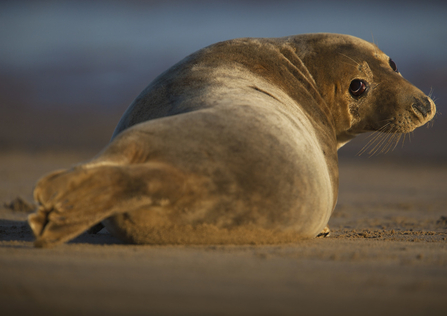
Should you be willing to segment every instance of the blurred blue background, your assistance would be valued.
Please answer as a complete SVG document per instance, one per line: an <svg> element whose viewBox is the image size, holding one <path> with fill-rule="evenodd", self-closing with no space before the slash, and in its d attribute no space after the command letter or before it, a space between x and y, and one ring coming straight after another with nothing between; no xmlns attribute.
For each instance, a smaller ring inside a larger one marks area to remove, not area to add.
<svg viewBox="0 0 447 316"><path fill-rule="evenodd" d="M0 149L30 149L35 150L77 147L98 150L106 144L120 116L136 96L159 74L190 53L216 42L239 37L278 37L303 33L326 32L350 34L374 42L396 62L402 74L427 94L432 90L440 113L444 112L447 96L447 1L264 1L260 0L216 1L0 1ZM440 160L446 159L446 119L438 114L433 128L417 130L412 137L412 143L397 149L387 157L422 157ZM361 139L341 150L341 154L353 156L365 142Z"/></svg>

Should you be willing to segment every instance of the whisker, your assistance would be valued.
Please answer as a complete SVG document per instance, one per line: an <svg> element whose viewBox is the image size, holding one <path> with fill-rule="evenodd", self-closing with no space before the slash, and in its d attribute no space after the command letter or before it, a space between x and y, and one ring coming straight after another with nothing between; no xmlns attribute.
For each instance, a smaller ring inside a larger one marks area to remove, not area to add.
<svg viewBox="0 0 447 316"><path fill-rule="evenodd" d="M372 133L369 133L367 137L364 138L366 139L373 137L372 136L377 134L379 132L377 131L373 131Z"/></svg>
<svg viewBox="0 0 447 316"><path fill-rule="evenodd" d="M396 132L394 132L388 142L385 148L384 149L386 148L385 154L389 152L390 150L393 151L396 146L398 141L400 138L400 134ZM395 141L396 143L393 148L393 144ZM397 142L396 141L397 138Z"/></svg>
<svg viewBox="0 0 447 316"><path fill-rule="evenodd" d="M359 156L366 152L378 139L383 136L382 132L386 129L389 124L388 122L387 124L379 129L380 130L375 131L368 136L367 138L368 138L372 137L364 147L360 150L358 154Z"/></svg>
<svg viewBox="0 0 447 316"><path fill-rule="evenodd" d="M378 46L375 42L374 36L372 31L371 33L372 38L372 42L374 45L374 53L377 58L378 53L377 55L377 50Z"/></svg>
<svg viewBox="0 0 447 316"><path fill-rule="evenodd" d="M369 147L371 145L376 141L379 136L380 138L380 132L378 131L374 131L374 132L370 134L367 138L373 137L367 142L367 143L359 152L358 154L359 156L365 152Z"/></svg>
<svg viewBox="0 0 447 316"><path fill-rule="evenodd" d="M370 152L367 153L371 155L371 156L375 155L383 144L385 143L388 138L389 138L390 134L381 134L383 137Z"/></svg>
<svg viewBox="0 0 447 316"><path fill-rule="evenodd" d="M343 63L353 67L356 67L356 65L354 65L351 63L347 62L343 62Z"/></svg>
<svg viewBox="0 0 447 316"><path fill-rule="evenodd" d="M379 143L378 143L376 147L377 147L373 153L372 152L372 156L376 154L378 154L382 153L383 149L383 145L385 144L387 140L390 136L391 135L387 134L386 135L385 134Z"/></svg>
<svg viewBox="0 0 447 316"><path fill-rule="evenodd" d="M397 146L402 136L402 133L397 133L398 135L397 139L393 148L392 151L394 151L394 150Z"/></svg>
<svg viewBox="0 0 447 316"><path fill-rule="evenodd" d="M386 154L389 150L390 144L391 144L394 137L394 134L391 134L391 136L389 136L387 141L382 148L383 149L379 152L382 153Z"/></svg>
<svg viewBox="0 0 447 316"><path fill-rule="evenodd" d="M379 84L381 83L374 83L376 84L372 85L371 89L374 90L381 85ZM393 119L388 119L391 120Z"/></svg>
<svg viewBox="0 0 447 316"><path fill-rule="evenodd" d="M382 142L381 143L380 147L378 149L378 154L385 153L386 153L386 150L392 138L393 134L387 133L384 138Z"/></svg>
<svg viewBox="0 0 447 316"><path fill-rule="evenodd" d="M368 135L365 139L371 138L373 136L377 136L377 132L378 133L381 131L379 130L375 131L374 131Z"/></svg>
<svg viewBox="0 0 447 316"><path fill-rule="evenodd" d="M383 153L385 154L389 152L394 150L398 144L403 134L396 132L391 132L392 128L391 124L395 119L387 119L382 121L383 122L389 121L386 124L366 137L366 139L370 138L368 141L357 154L359 156L367 152L370 157L379 154Z"/></svg>
<svg viewBox="0 0 447 316"><path fill-rule="evenodd" d="M338 53L341 55L349 59L354 62L357 66L360 66L360 64L350 57L342 53Z"/></svg>
<svg viewBox="0 0 447 316"><path fill-rule="evenodd" d="M434 100L433 97L434 90L432 86L430 89L430 91L428 95L429 98L433 99L433 102L435 102L435 98Z"/></svg>
<svg viewBox="0 0 447 316"><path fill-rule="evenodd" d="M369 140L367 144L363 146L363 148L359 151L357 155L360 156L366 152L372 144L373 145L376 141L381 135L378 131L375 131L373 134L375 135L373 139Z"/></svg>
<svg viewBox="0 0 447 316"><path fill-rule="evenodd" d="M383 127L379 129L380 130L375 131L370 135L375 137L373 139L377 138L377 136L378 138L380 134L384 132L384 128Z"/></svg>

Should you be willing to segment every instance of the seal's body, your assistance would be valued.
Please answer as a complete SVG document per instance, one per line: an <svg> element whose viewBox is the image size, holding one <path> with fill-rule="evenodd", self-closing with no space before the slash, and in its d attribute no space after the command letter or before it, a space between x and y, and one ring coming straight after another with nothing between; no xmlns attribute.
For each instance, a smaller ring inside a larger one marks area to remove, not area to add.
<svg viewBox="0 0 447 316"><path fill-rule="evenodd" d="M94 160L67 170L54 172L40 180L34 194L40 205L37 213L30 216L29 222L37 238L36 246L48 246L69 240L100 221L114 234L128 242L139 243L189 243L198 244L221 243L270 243L314 237L324 229L336 204L338 189L338 172L337 149L359 133L378 130L389 133L407 133L429 121L435 114L434 102L404 79L398 72L394 62L374 45L351 36L331 34L308 34L276 39L239 39L215 44L189 56L161 75L142 92L124 114L115 130L111 143Z"/></svg>

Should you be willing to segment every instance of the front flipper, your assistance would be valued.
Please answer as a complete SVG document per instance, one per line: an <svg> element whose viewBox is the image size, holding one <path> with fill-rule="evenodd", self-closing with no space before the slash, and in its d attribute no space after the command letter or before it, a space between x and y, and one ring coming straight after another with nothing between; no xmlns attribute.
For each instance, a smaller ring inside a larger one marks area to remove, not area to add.
<svg viewBox="0 0 447 316"><path fill-rule="evenodd" d="M327 226L315 237L319 238L323 237L323 238L331 236L330 235L330 231L329 226Z"/></svg>
<svg viewBox="0 0 447 316"><path fill-rule="evenodd" d="M36 237L35 247L49 247L57 245L72 239L106 218L113 215L165 204L167 200L174 202L181 194L184 176L181 172L164 164L158 163L144 163L131 165L110 165L104 164L80 166L66 171L57 171L43 178L37 185L34 192L34 198L39 204L38 211L27 218L33 232Z"/></svg>

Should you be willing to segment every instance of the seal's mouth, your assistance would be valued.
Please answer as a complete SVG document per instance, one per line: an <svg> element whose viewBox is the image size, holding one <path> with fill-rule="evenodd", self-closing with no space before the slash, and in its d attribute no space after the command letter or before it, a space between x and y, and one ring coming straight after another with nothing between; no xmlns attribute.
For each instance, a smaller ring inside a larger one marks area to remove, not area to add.
<svg viewBox="0 0 447 316"><path fill-rule="evenodd" d="M434 117L436 113L436 108L434 103L429 97L423 96L425 97L419 98L413 97L411 105L402 113L397 114L397 115L389 120L389 127L381 132L388 133L408 133L413 131L417 128L422 126L431 121Z"/></svg>
<svg viewBox="0 0 447 316"><path fill-rule="evenodd" d="M418 98L414 97L410 106L404 111L384 121L384 125L371 134L370 140L367 143L358 154L367 153L372 156L376 154L386 153L395 149L400 141L403 140L403 144L407 134L413 131L417 128L424 125L432 120L436 113L435 103L428 97Z"/></svg>

